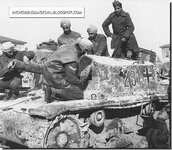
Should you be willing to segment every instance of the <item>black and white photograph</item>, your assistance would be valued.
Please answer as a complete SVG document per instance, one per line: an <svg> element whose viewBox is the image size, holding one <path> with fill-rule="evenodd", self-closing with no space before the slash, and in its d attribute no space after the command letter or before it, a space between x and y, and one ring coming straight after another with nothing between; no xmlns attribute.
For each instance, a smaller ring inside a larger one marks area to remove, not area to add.
<svg viewBox="0 0 172 150"><path fill-rule="evenodd" d="M171 15L172 3L168 0L0 0L0 115L0 150L5 149L100 149L171 149L171 33Z"/></svg>

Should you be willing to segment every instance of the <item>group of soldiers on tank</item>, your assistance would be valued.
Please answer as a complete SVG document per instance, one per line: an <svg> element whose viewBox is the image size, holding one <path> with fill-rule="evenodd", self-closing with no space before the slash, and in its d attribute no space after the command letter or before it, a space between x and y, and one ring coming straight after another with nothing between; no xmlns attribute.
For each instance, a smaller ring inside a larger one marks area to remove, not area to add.
<svg viewBox="0 0 172 150"><path fill-rule="evenodd" d="M71 30L71 24L70 20L66 19L61 19L60 25L63 30L63 34L57 39L58 47L56 51L49 57L47 59L43 64L39 64L31 61L35 56L34 51L20 51L16 50L15 45L10 42L6 42L2 44L2 51L3 53L0 57L0 92L5 92L6 94L3 100L15 99L19 96L19 92L21 88L21 81L22 77L20 73L23 71L33 72L37 74L43 74L43 89L45 92L45 101L48 103L52 102L52 100L78 100L84 98L83 90L80 88L87 79L91 71L91 67L89 64L86 68L87 72L83 74L78 74L78 64L81 57L87 53L88 54L109 57L109 55L106 36L111 38L111 49L114 49L112 56L114 58L124 58L137 60L138 58L139 49L134 33L134 26L129 14L122 9L122 4L118 1L114 1L113 4L114 10L105 20L102 25L102 27L106 35L97 33L97 27L90 25L87 30L89 37L87 38L83 38L80 33ZM167 148L167 142L168 138L167 136L164 142L163 148ZM146 137L149 129L152 129L151 132L153 133L153 126L146 128ZM112 24L113 34L110 30L108 26ZM166 125L163 133L167 134ZM157 145L151 145L150 148L155 148ZM142 131L137 131L143 135ZM147 140L152 140L153 136L152 138ZM159 142L154 144L160 144ZM157 129L161 128L162 127L158 127Z"/></svg>
<svg viewBox="0 0 172 150"><path fill-rule="evenodd" d="M35 65L35 70L42 70L39 74L43 74L44 88L46 95L45 97L48 98L47 102L51 101L49 98L53 95L53 97L57 97L62 100L83 99L83 91L79 88L83 83L86 79L88 75L85 75L85 77L81 77L78 73L78 64L80 57L86 53L88 54L102 56L109 56L106 36L112 38L111 47L114 51L112 57L116 58L120 58L137 59L138 45L135 37L133 33L134 29L134 26L130 17L130 15L122 10L122 4L118 1L113 1L114 12L109 15L105 20L102 25L104 31L106 35L97 33L97 27L90 25L87 30L89 37L87 38L83 38L80 33L71 30L71 24L70 20L66 19L61 19L60 25L63 30L63 34L59 36L57 40L58 46L56 51L52 55L45 63L43 68L39 69L36 67L43 67L41 66ZM11 42L7 42L2 44L2 49L3 53L0 58L1 64L0 78L1 76L0 85L0 91L7 92L5 99L14 99L19 96L19 92L21 85L21 77L20 73L25 70L25 71L29 70L29 65L34 64L29 61L34 58L34 53L30 51L20 52L15 49L15 45ZM11 62L14 59L25 63L22 63L28 66L23 69L14 67L15 61ZM110 32L109 27L112 23L113 33ZM23 53L19 58L17 53ZM27 55L33 55L31 57ZM67 59L63 59L64 56Z"/></svg>

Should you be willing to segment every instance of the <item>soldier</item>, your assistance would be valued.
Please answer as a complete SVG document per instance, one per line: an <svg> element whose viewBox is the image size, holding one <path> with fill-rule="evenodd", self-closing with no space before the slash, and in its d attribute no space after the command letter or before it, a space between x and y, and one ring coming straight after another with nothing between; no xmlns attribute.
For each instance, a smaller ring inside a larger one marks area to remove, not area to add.
<svg viewBox="0 0 172 150"><path fill-rule="evenodd" d="M64 32L58 39L57 42L58 42L58 46L64 45L67 44L74 44L79 37L81 37L80 33L76 32L71 30L71 24L70 20L66 19L62 19L60 23L60 25Z"/></svg>
<svg viewBox="0 0 172 150"><path fill-rule="evenodd" d="M109 15L103 23L102 26L104 31L107 36L112 38L111 43L111 48L115 50L114 51L112 57L119 58L124 58L126 57L130 59L130 58L137 59L137 57L139 49L135 36L133 33L134 29L134 26L129 14L129 13L126 12L122 10L122 3L119 3L121 2L115 0L113 3L113 6L115 11ZM109 25L112 24L113 34L109 29Z"/></svg>
<svg viewBox="0 0 172 150"><path fill-rule="evenodd" d="M107 39L105 35L101 34L97 34L97 28L95 26L91 25L90 25L87 30L87 32L89 36L89 38L88 38L93 44L93 48L92 52L89 53L91 54L101 56L109 56L107 44Z"/></svg>
<svg viewBox="0 0 172 150"><path fill-rule="evenodd" d="M47 60L43 65L38 64L31 62L28 61L27 58L24 60L25 64L17 61L12 61L14 62L12 67L16 68L20 68L25 70L31 72L42 74L43 74L43 89L45 92L45 99L47 103L51 102L52 98L60 100L72 100L83 99L83 92L80 87L87 78L91 69L91 65L87 67L87 72L81 74L81 77L79 77L78 72L78 63L81 56L87 52L85 51L92 49L92 44L88 39L82 38L78 38L76 44L72 45L63 45L58 48L58 50L53 53ZM18 63L20 63L20 66L18 67Z"/></svg>
<svg viewBox="0 0 172 150"><path fill-rule="evenodd" d="M9 42L6 42L2 44L2 49L3 53L0 57L0 90L1 92L5 92L6 90L6 95L4 99L6 100L13 99L17 98L19 95L19 90L21 86L21 81L22 77L20 74L22 71L19 69L10 69L8 65L11 60L16 59L20 61L23 61L23 58L24 56L28 58L29 60L33 59L35 55L34 52L30 51L19 51L15 49L15 45L13 43Z"/></svg>
<svg viewBox="0 0 172 150"><path fill-rule="evenodd" d="M145 136L148 143L148 148L161 148L159 149L171 148L169 147L170 137L170 133L167 127L165 120L168 119L168 115L166 111L163 110L159 112L156 119L155 119L153 115L151 113L149 116L145 117L143 117L144 121L143 126L144 127L140 129L136 132L138 135Z"/></svg>

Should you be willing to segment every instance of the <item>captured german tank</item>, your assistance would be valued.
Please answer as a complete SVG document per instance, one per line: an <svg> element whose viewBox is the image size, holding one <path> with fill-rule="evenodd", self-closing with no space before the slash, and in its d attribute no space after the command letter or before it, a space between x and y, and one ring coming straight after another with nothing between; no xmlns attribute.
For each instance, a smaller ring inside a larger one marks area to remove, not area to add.
<svg viewBox="0 0 172 150"><path fill-rule="evenodd" d="M80 72L84 72L87 65L91 64L92 71L87 82L84 87L84 99L80 100L62 101L55 101L47 104L44 99L44 91L41 89L28 93L27 96L11 101L0 101L0 137L31 148L91 148L111 148L128 147L132 144L128 142L131 137L134 141L133 145L137 143L136 135L124 134L130 131L129 124L137 124L137 120L134 122L125 122L125 125L121 120L124 118L141 115L144 110L145 106L150 106L148 111L155 111L154 104L168 101L167 89L168 83L162 82L156 73L156 69L154 64L150 62L143 62L130 60L109 58L100 56L87 55L82 57L80 64ZM122 140L119 141L117 136L112 136L112 129L114 133L119 134ZM114 145L114 137L116 141Z"/></svg>

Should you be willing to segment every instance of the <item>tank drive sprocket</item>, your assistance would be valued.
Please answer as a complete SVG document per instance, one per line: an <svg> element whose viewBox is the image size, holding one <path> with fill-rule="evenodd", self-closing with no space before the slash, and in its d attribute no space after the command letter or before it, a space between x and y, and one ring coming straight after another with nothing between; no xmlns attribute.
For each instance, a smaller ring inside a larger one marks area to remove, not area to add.
<svg viewBox="0 0 172 150"><path fill-rule="evenodd" d="M46 144L47 146L47 148L80 148L87 147L86 141L88 141L84 138L87 137L81 128L81 122L78 118L77 116L73 115L66 115L68 116L64 116L57 121L49 131Z"/></svg>

